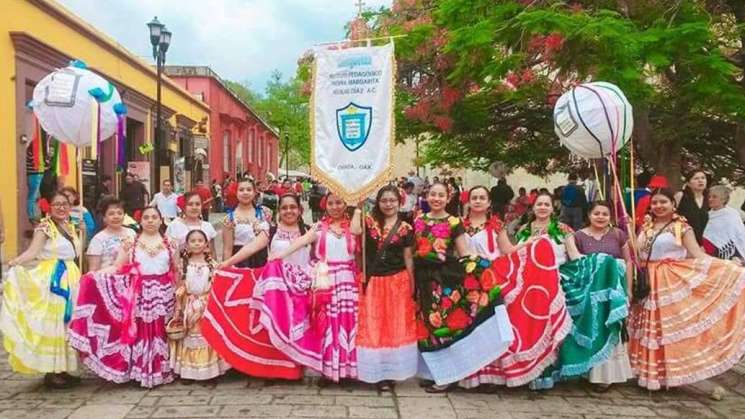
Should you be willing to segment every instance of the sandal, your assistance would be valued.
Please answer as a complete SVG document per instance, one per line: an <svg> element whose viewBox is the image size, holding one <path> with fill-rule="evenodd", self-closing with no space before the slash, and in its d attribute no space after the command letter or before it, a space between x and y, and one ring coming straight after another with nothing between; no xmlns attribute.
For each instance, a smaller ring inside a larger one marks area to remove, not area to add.
<svg viewBox="0 0 745 419"><path fill-rule="evenodd" d="M376 385L378 391L381 392L389 392L393 390L394 386L394 382L390 380L383 380L385 381L378 382Z"/></svg>
<svg viewBox="0 0 745 419"><path fill-rule="evenodd" d="M425 392L432 394L446 393L447 392L452 388L454 384L442 385L433 384L425 388Z"/></svg>

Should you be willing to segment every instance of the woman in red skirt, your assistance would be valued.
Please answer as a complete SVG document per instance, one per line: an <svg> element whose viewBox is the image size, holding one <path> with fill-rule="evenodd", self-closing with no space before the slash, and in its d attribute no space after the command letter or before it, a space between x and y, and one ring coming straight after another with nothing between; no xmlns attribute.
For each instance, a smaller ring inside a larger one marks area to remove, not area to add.
<svg viewBox="0 0 745 419"><path fill-rule="evenodd" d="M207 307L201 323L202 333L209 344L235 369L252 376L275 379L297 380L302 378L302 368L273 346L265 329L259 324L259 312L252 307L252 297L256 281L260 276L266 261L266 249L269 242L269 233L270 227L266 220L253 214L249 211L245 221L240 227L246 231L244 235L247 240L241 249L218 266L219 270L215 274ZM252 182L244 181L239 186L237 196L239 202L253 203L256 193ZM239 264L244 267L239 268L231 266ZM231 224L226 224L225 228L231 228Z"/></svg>

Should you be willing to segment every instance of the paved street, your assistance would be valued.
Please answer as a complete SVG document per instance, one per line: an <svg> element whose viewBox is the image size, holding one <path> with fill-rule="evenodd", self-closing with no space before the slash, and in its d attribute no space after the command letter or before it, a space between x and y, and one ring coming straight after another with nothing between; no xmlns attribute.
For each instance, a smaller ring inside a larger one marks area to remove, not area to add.
<svg viewBox="0 0 745 419"><path fill-rule="evenodd" d="M677 390L648 393L631 385L617 386L601 396L580 383L566 384L546 393L537 393L524 389L499 389L496 394L480 394L458 391L445 395L431 395L426 393L412 380L397 386L394 392L380 394L372 387L356 384L319 388L310 377L299 383L287 384L274 384L236 374L225 375L218 383L185 385L178 382L147 391L130 385L112 385L86 374L81 385L74 389L53 391L43 388L40 378L30 378L11 373L3 352L0 367L0 418L40 418L51 419L74 418L183 418L187 417L258 418L322 417L327 418L425 418L429 419L474 418L522 419L539 418L613 418L666 417L708 418L745 418L745 377L733 370L715 380ZM707 394L715 382L730 390L723 401L709 401ZM738 371L745 374L745 364Z"/></svg>

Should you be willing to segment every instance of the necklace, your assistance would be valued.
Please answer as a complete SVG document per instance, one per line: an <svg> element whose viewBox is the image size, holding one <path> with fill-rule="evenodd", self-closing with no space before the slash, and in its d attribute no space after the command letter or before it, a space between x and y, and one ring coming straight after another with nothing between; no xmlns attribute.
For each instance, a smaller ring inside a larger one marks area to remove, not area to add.
<svg viewBox="0 0 745 419"><path fill-rule="evenodd" d="M149 242L145 240L141 237L137 242L137 247L152 257L156 256L165 249L165 244L161 237L157 240L149 240Z"/></svg>
<svg viewBox="0 0 745 419"><path fill-rule="evenodd" d="M542 224L544 225L539 225L534 222L532 222L530 228L531 226L531 233L534 234L543 234L546 232L550 222L546 222Z"/></svg>

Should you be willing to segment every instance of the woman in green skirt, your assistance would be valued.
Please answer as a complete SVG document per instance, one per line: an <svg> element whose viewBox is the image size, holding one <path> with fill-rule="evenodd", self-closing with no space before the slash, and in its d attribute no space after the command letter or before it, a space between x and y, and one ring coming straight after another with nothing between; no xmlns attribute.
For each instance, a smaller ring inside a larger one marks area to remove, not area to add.
<svg viewBox="0 0 745 419"><path fill-rule="evenodd" d="M544 371L543 375L531 384L534 389L552 388L555 382L585 375L595 385L598 391L607 390L611 384L624 382L632 376L628 355L621 338L624 321L628 315L628 293L632 277L625 267L630 266L630 253L627 234L611 225L611 203L600 201L592 204L589 211L590 224L572 235L572 242L582 256L566 262L560 265L561 285L566 297L567 308L574 324L571 333L562 344L557 361Z"/></svg>

